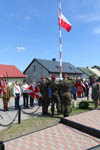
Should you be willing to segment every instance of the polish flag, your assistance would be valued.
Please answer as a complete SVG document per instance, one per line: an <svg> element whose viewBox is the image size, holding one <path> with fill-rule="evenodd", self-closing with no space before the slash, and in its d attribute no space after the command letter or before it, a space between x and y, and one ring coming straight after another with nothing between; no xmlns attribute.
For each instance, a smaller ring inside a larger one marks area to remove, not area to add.
<svg viewBox="0 0 100 150"><path fill-rule="evenodd" d="M71 29L72 27L72 26L67 19L68 18L64 18L66 17L61 13L61 23L60 21L60 17L58 18L58 22L61 27L65 28L68 33Z"/></svg>
<svg viewBox="0 0 100 150"><path fill-rule="evenodd" d="M32 84L34 85L30 85L27 90L27 91L32 98L36 97L36 99L39 99L41 95L40 96L40 91L37 86L38 85Z"/></svg>
<svg viewBox="0 0 100 150"><path fill-rule="evenodd" d="M0 82L0 96L3 96L6 92L6 84L4 80L2 79Z"/></svg>

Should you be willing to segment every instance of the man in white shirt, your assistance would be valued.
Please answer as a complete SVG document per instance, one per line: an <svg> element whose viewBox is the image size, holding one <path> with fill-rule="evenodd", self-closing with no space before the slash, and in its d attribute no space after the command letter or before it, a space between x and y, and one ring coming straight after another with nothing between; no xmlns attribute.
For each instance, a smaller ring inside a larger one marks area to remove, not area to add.
<svg viewBox="0 0 100 150"><path fill-rule="evenodd" d="M21 87L23 95L23 102L24 108L28 108L28 96L29 96L27 92L27 88L29 87L25 80L24 79L23 83L22 87Z"/></svg>
<svg viewBox="0 0 100 150"><path fill-rule="evenodd" d="M13 89L13 94L15 98L15 109L18 109L19 107L19 102L21 94L21 90L19 85L17 80L15 83L15 85Z"/></svg>

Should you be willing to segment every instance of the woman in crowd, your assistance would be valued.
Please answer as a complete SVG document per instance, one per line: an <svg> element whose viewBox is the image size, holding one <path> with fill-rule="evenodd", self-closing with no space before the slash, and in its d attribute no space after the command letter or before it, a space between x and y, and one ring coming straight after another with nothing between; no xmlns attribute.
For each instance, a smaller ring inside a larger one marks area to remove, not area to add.
<svg viewBox="0 0 100 150"><path fill-rule="evenodd" d="M92 98L94 102L95 108L97 109L98 108L99 94L99 85L96 78L94 76L93 80L92 89Z"/></svg>

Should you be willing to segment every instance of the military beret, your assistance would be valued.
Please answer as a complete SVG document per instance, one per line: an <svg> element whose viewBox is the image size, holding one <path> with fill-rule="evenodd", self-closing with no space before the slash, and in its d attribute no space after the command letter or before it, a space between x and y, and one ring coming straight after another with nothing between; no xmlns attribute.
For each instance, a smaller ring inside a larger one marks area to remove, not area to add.
<svg viewBox="0 0 100 150"><path fill-rule="evenodd" d="M52 79L56 79L56 75L52 75L51 77Z"/></svg>
<svg viewBox="0 0 100 150"><path fill-rule="evenodd" d="M46 77L41 77L41 81L43 79L46 79Z"/></svg>
<svg viewBox="0 0 100 150"><path fill-rule="evenodd" d="M64 72L63 77L67 77L67 74L65 73Z"/></svg>

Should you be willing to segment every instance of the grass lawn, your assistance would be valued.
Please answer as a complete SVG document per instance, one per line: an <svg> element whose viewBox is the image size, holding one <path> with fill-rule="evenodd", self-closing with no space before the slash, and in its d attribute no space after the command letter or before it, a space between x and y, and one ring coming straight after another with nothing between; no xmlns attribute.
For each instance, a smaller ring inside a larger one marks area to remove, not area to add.
<svg viewBox="0 0 100 150"><path fill-rule="evenodd" d="M63 117L63 115L58 116L57 114L56 116L56 111L54 117L46 116L39 116L31 117L30 119L22 121L21 124L14 124L10 127L0 131L0 141L4 141L7 140L23 135L34 131L39 130L43 128L45 128L49 126L51 126L55 124L59 123L61 117ZM76 108L72 108L72 112L69 114L72 115L79 114L93 109L94 107L93 103L90 103L89 101L89 109L85 110L83 109L79 109L79 103L78 101L77 106Z"/></svg>
<svg viewBox="0 0 100 150"><path fill-rule="evenodd" d="M87 109L79 109L79 101L77 104L76 108L72 108L72 113L71 111L70 116L73 115L74 115L86 112L94 109L94 105L92 101L87 101L89 104L89 108Z"/></svg>

